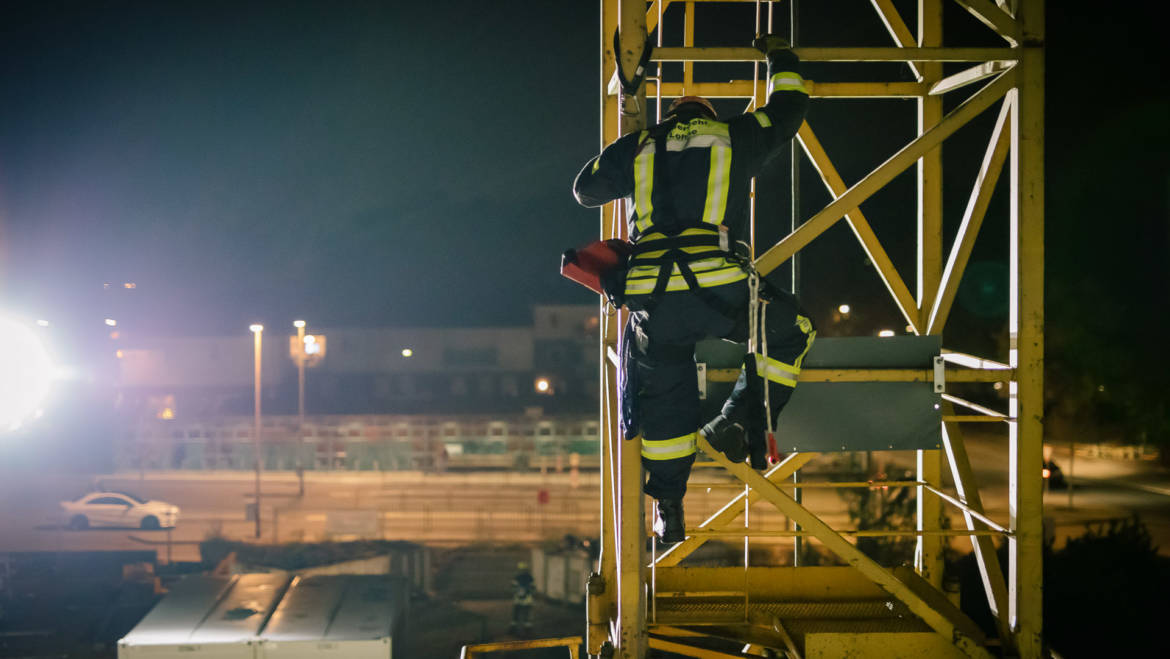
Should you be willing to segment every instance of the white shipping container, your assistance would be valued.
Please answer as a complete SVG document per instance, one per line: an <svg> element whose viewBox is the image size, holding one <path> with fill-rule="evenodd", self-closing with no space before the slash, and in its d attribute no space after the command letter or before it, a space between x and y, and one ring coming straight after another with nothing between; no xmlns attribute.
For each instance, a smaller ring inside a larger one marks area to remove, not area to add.
<svg viewBox="0 0 1170 659"><path fill-rule="evenodd" d="M284 573L253 573L227 577L199 575L183 579L118 645L118 659L306 659L315 658L392 659L393 640L403 629L409 589L403 578L367 575L331 575L293 578Z"/></svg>

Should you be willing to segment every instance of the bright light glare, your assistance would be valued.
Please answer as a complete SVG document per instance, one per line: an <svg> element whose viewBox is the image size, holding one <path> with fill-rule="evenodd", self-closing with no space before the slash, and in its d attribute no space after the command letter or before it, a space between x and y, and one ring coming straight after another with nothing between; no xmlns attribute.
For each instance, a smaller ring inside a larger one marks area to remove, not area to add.
<svg viewBox="0 0 1170 659"><path fill-rule="evenodd" d="M259 324L253 324L249 326L250 331L255 332L253 333L258 333L263 331L263 325Z"/></svg>
<svg viewBox="0 0 1170 659"><path fill-rule="evenodd" d="M894 331L889 329L884 329L879 331L878 336L881 337L891 337L895 336Z"/></svg>
<svg viewBox="0 0 1170 659"><path fill-rule="evenodd" d="M535 387L536 391L541 393L545 393L549 391L551 386L548 378L538 378L535 382Z"/></svg>
<svg viewBox="0 0 1170 659"><path fill-rule="evenodd" d="M404 348L401 352L402 356L408 358L412 356L414 351L410 348Z"/></svg>
<svg viewBox="0 0 1170 659"><path fill-rule="evenodd" d="M0 432L15 429L27 418L38 416L44 399L48 395L55 370L46 349L31 327L10 319L0 317Z"/></svg>
<svg viewBox="0 0 1170 659"><path fill-rule="evenodd" d="M851 306L847 304L843 304L838 307L838 312L842 314L849 314L851 310Z"/></svg>
<svg viewBox="0 0 1170 659"><path fill-rule="evenodd" d="M113 327L117 325L117 321L114 319L106 318L104 322L108 326Z"/></svg>
<svg viewBox="0 0 1170 659"><path fill-rule="evenodd" d="M304 352L308 355L317 355L321 353L321 345L318 341L316 336L312 335L306 335L303 340L304 342Z"/></svg>
<svg viewBox="0 0 1170 659"><path fill-rule="evenodd" d="M305 327L306 324L304 320L294 320L293 325L297 328L301 328Z"/></svg>

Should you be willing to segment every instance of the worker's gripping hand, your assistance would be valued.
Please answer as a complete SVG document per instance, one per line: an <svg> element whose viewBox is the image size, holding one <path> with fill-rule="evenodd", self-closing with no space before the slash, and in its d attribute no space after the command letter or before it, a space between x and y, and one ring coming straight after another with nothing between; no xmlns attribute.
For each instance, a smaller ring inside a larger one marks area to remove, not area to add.
<svg viewBox="0 0 1170 659"><path fill-rule="evenodd" d="M776 51L792 49L790 43L784 38L778 35L771 34L767 34L756 37L752 42L752 47L766 54Z"/></svg>

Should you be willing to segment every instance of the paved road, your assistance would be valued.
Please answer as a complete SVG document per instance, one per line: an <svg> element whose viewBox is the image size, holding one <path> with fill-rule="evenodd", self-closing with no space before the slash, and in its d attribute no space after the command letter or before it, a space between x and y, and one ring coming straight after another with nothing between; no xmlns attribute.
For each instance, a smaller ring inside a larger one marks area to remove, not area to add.
<svg viewBox="0 0 1170 659"><path fill-rule="evenodd" d="M565 535L596 536L599 504L596 473L478 473L421 474L413 472L309 473L303 497L293 473L266 473L262 489L262 541L316 541L332 538L379 537L445 544L480 542L530 542ZM255 523L245 518L245 503L252 500L254 484L250 473L214 473L177 473L93 477L0 473L0 551L32 550L137 549L155 547L161 560L198 560L197 542L214 535L245 539L255 538ZM1164 552L1170 553L1170 477L1163 471L1144 465L1078 458L1070 474L1067 456L1057 451L1054 455L1074 485L1074 507L1069 508L1067 491L1056 491L1046 494L1046 513L1054 519L1058 540L1082 533L1086 522L1141 514ZM131 529L71 531L60 528L57 501L78 496L96 479L104 486L174 503L182 508L180 524L172 532ZM1008 485L1006 441L970 435L968 447L988 514L1006 525ZM718 470L697 470L686 503L688 522L694 525L720 508L736 491L719 484ZM805 505L837 527L849 524L841 498L830 489L807 489ZM787 520L768 505L759 503L751 512L752 527L776 530L787 528ZM901 477L891 468L891 478Z"/></svg>
<svg viewBox="0 0 1170 659"><path fill-rule="evenodd" d="M1051 457L1061 468L1072 487L1071 506L1068 488L1045 492L1045 515L1050 518L1058 547L1069 538L1083 535L1087 524L1139 515L1150 530L1154 542L1163 554L1170 555L1170 473L1150 462L1115 460L1078 456L1070 461L1067 446L1051 446ZM986 512L995 520L1005 525L1009 522L1009 497L1008 448L1006 436L968 433L965 437L967 450L979 485ZM944 484L951 488L949 472L944 479ZM963 521L957 515L953 517L957 527ZM903 460L912 459L908 453L900 456ZM901 462L899 466L906 467L911 463Z"/></svg>

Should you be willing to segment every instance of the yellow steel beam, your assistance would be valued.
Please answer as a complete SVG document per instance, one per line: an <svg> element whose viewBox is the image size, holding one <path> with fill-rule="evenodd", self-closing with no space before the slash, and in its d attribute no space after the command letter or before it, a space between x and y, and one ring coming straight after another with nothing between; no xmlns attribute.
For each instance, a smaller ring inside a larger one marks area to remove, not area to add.
<svg viewBox="0 0 1170 659"><path fill-rule="evenodd" d="M915 163L921 156L940 144L962 126L986 109L1015 84L1013 71L1006 72L953 110L934 127L910 143L793 232L758 258L756 262L757 270L762 274L769 273L818 236L903 171Z"/></svg>
<svg viewBox="0 0 1170 659"><path fill-rule="evenodd" d="M651 0L646 13L646 29L648 33L652 32L658 27L659 6L661 3L661 10L664 12L672 0Z"/></svg>
<svg viewBox="0 0 1170 659"><path fill-rule="evenodd" d="M694 657L700 659L742 659L742 654L730 654L723 652L696 647L664 639L651 637L649 640L649 647L653 649L669 652L689 657Z"/></svg>
<svg viewBox="0 0 1170 659"><path fill-rule="evenodd" d="M1012 62L995 61L978 64L953 75L942 78L929 86L929 95L941 95L964 87L987 78L995 76L1013 66Z"/></svg>
<svg viewBox="0 0 1170 659"><path fill-rule="evenodd" d="M919 617L932 629L953 641L958 648L970 656L990 659L991 655L973 638L959 629L952 620L942 613L935 603L926 601L922 595L867 556L821 520L795 501L774 484L745 464L733 463L713 448L703 437L699 436L697 440L698 445L707 455L754 489L805 530L810 531L824 546L875 583L882 589L905 604L913 614Z"/></svg>
<svg viewBox="0 0 1170 659"><path fill-rule="evenodd" d="M938 538L981 535L992 536L1001 536L1010 534L1007 530L985 529L972 531L960 529L933 529L929 530L909 529L872 530L834 529L834 532L844 536L855 537L934 537ZM694 534L700 537L727 537L734 538L751 537L814 537L813 532L800 530L754 530L749 528L736 530L726 529L698 530L688 530L688 534Z"/></svg>
<svg viewBox="0 0 1170 659"><path fill-rule="evenodd" d="M804 84L811 98L915 98L930 93L930 87L921 83L893 82L821 82L805 79ZM692 82L686 85L675 82L664 82L660 85L656 80L647 81L648 94L655 95L661 86L661 97L674 98L688 94L697 95L709 98L736 98L749 99L753 98L753 82L749 80L735 80L727 82Z"/></svg>
<svg viewBox="0 0 1170 659"><path fill-rule="evenodd" d="M1008 416L1002 413L992 409L950 394L942 394L942 399L968 408L999 420L1009 420Z"/></svg>
<svg viewBox="0 0 1170 659"><path fill-rule="evenodd" d="M918 163L918 250L916 324L918 334L925 327L930 304L939 286L942 270L942 144L924 153ZM915 566L917 573L937 588L942 587L943 545L940 537L920 536L916 541ZM943 42L942 0L918 0L918 47L940 47ZM918 487L916 503L916 523L919 530L939 529L941 522L941 505L937 498L924 496L924 488ZM941 453L937 450L917 450L916 467L919 480L936 486L941 483ZM943 116L942 98L925 96L917 100L919 136L938 125ZM932 84L943 76L942 63L928 62L922 65L924 82Z"/></svg>
<svg viewBox="0 0 1170 659"><path fill-rule="evenodd" d="M803 369L797 380L801 382L934 382L934 370L914 369ZM1011 381L1014 371L988 370L946 369L945 382L979 382L986 383ZM736 369L707 369L707 380L714 382L735 382L740 371Z"/></svg>
<svg viewBox="0 0 1170 659"><path fill-rule="evenodd" d="M786 599L790 601L834 601L871 600L887 598L886 592L852 568L840 566L810 566L806 567L731 567L722 568L702 567L664 567L658 569L658 596L712 593L742 593L745 585L752 599Z"/></svg>
<svg viewBox="0 0 1170 659"><path fill-rule="evenodd" d="M822 489L827 488L832 489L849 488L910 487L919 486L920 482L911 480L905 481L871 480L869 481L843 481L825 482L803 481L792 483L784 483L785 487L805 489ZM688 487L695 489L730 489L737 488L743 490L743 483L723 482L712 483L700 482L689 482ZM775 478L768 479L777 482ZM770 472L764 475L769 477Z"/></svg>
<svg viewBox="0 0 1170 659"><path fill-rule="evenodd" d="M689 48L694 46L695 12L694 1L685 3L684 22L684 35L683 46ZM691 92L684 91L693 83L694 73L694 61L685 61L684 66L683 84L684 92L684 96Z"/></svg>
<svg viewBox="0 0 1170 659"><path fill-rule="evenodd" d="M613 475L617 494L613 509L617 524L615 577L616 625L611 638L620 659L642 659L646 653L646 631L644 577L645 532L640 447L638 441L622 441L619 437L614 450L617 460ZM618 28L619 42L618 63L626 79L633 79L646 41L646 3L626 0L606 0L603 11L613 11ZM632 94L623 93L620 99L620 133L624 135L644 128L648 120L644 83ZM624 204L619 203L616 225L611 231L625 232ZM625 314L617 314L619 324ZM615 405L617 399L615 395L609 403ZM621 331L618 324L614 334Z"/></svg>
<svg viewBox="0 0 1170 659"><path fill-rule="evenodd" d="M1042 651L1042 516L1043 369L1044 325L1043 302L1044 280L1044 71L1044 4L1042 0L1022 0L1017 17L1022 27L1022 56L1012 124L1010 219L1011 250L1009 264L1009 306L1010 364L1018 370L1018 379L1009 389L1009 414L1019 420L1009 424L1010 478L1009 493L1014 535L1009 541L1009 619L1016 630L1019 655L1023 659L1040 658Z"/></svg>
<svg viewBox="0 0 1170 659"><path fill-rule="evenodd" d="M609 361L606 356L617 347L621 329L621 314L605 314L605 302L600 302L598 311L601 322L599 357L601 396L600 440L601 444L600 485L600 554L598 572L605 584L603 591L588 599L589 617L596 623L587 626L587 653L597 655L609 636L609 628L616 614L618 530L617 503L617 450L621 445L615 403L617 399L617 364ZM598 51L600 55L598 88L601 133L599 150L620 136L619 99L607 93L608 82L615 77L616 55L612 45L618 22L616 0L602 2L601 26ZM622 229L610 219L616 217L618 203L609 203L599 211L599 234L602 239L620 238Z"/></svg>
<svg viewBox="0 0 1170 659"><path fill-rule="evenodd" d="M942 357L946 363L975 369L996 370L1007 370L1011 368L1009 365L999 362L981 357L942 348Z"/></svg>
<svg viewBox="0 0 1170 659"><path fill-rule="evenodd" d="M461 656L465 659L471 659L482 654L497 652L508 652L520 650L559 647L568 647L571 658L576 659L579 655L579 647L584 640L579 636L569 637L512 641L476 644L463 646Z"/></svg>
<svg viewBox="0 0 1170 659"><path fill-rule="evenodd" d="M750 491L746 493L742 492L727 503L721 509L699 525L698 529L715 529L724 527L737 519L743 514L745 497L749 506L760 498L759 492ZM767 471L764 477L771 482L779 482L785 480L819 454L806 452L789 454L784 460ZM655 562L656 566L668 567L676 565L687 556L692 553L705 542L706 538L699 536L690 536L684 541L673 546L658 557Z"/></svg>
<svg viewBox="0 0 1170 659"><path fill-rule="evenodd" d="M1012 48L953 48L947 47L921 48L871 47L841 47L833 48L799 47L792 50L805 62L915 62L1014 61L1020 54ZM750 47L666 47L655 48L650 60L659 62L676 61L761 61L765 58L760 51Z"/></svg>
<svg viewBox="0 0 1170 659"><path fill-rule="evenodd" d="M879 17L888 30L896 45L903 48L916 46L918 42L894 6L892 0L871 0L874 7ZM907 62L912 73L918 81L922 82L921 62Z"/></svg>
<svg viewBox="0 0 1170 659"><path fill-rule="evenodd" d="M1021 33L1020 26L1015 19L989 0L955 0L980 21L989 27L1008 42L1013 47L1018 45L1021 40Z"/></svg>
<svg viewBox="0 0 1170 659"><path fill-rule="evenodd" d="M859 207L846 214L846 219L905 319L918 331L918 318L914 299ZM847 187L809 125L805 121L797 133L798 140L832 196L837 199L847 191Z"/></svg>
<svg viewBox="0 0 1170 659"><path fill-rule="evenodd" d="M968 415L943 415L941 419L945 422L953 422L997 423L1009 421L1008 417L1000 416Z"/></svg>
<svg viewBox="0 0 1170 659"><path fill-rule="evenodd" d="M1005 100L1003 104L986 151L943 274L943 282L931 307L927 323L927 332L932 334L939 333L943 330L976 239L978 235L1007 154L1010 143L1010 132L1008 125L1011 113L1011 103Z"/></svg>
<svg viewBox="0 0 1170 659"><path fill-rule="evenodd" d="M1007 618L1007 593L994 542L989 537L972 534L971 540L990 610L996 619L999 638L1010 645L1012 637ZM945 450L958 497L974 512L983 512L982 502L959 427L953 423L944 422L942 431ZM983 530L984 526L971 513L964 511L965 527L973 532ZM943 414L953 414L953 405L949 402L943 402Z"/></svg>
<svg viewBox="0 0 1170 659"><path fill-rule="evenodd" d="M917 313L919 317L915 327L926 327L926 316L941 279L942 265L942 143L922 153L916 165L918 194L917 213ZM942 45L942 11L941 0L918 0L918 45L922 47L937 47ZM917 134L922 136L939 124L943 116L942 98L924 96L917 100ZM932 84L942 77L942 62L928 62L923 64L924 82Z"/></svg>

